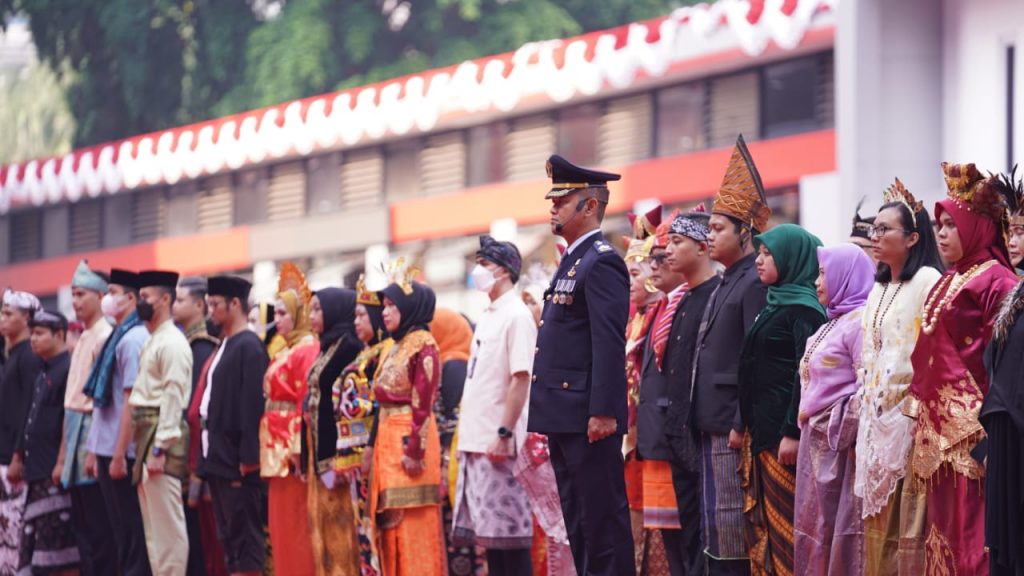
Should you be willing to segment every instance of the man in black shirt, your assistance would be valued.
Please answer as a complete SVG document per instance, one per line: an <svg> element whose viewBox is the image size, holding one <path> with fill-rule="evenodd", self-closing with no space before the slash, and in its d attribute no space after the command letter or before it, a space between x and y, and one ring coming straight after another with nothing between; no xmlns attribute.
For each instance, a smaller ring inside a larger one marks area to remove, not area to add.
<svg viewBox="0 0 1024 576"><path fill-rule="evenodd" d="M54 483L52 473L60 451L63 429L65 391L70 367L70 356L66 350L67 319L58 312L38 310L30 321L32 350L41 360L42 366L35 379L31 401L24 431L18 438L7 476L11 483L28 483L28 494L23 521L24 525L19 552L19 573L56 573L78 569L80 556L72 526L70 494L58 483Z"/></svg>
<svg viewBox="0 0 1024 576"><path fill-rule="evenodd" d="M29 340L30 332L28 324L33 314L40 306L38 299L30 293L8 290L4 292L0 313L0 328L7 343L7 357L0 382L0 526L4 527L0 532L0 574L12 574L18 571L18 551L26 492L26 486L21 483L12 484L7 481L7 469L11 462L16 442L23 432L31 400L34 381L40 370L41 362L31 349Z"/></svg>

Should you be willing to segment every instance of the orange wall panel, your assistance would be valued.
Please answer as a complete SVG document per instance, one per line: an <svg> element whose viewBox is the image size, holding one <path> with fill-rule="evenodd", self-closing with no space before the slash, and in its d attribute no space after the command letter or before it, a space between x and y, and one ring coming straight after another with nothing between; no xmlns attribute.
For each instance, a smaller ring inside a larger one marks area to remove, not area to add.
<svg viewBox="0 0 1024 576"><path fill-rule="evenodd" d="M391 223L392 241L396 243L484 232L488 230L492 221L501 218L515 218L521 225L548 221L550 203L543 198L551 183L547 180L538 179L525 182L501 183L473 188L455 194L398 202L391 206ZM609 212L626 212L640 199L657 198L666 203L700 200L713 196L720 184L732 152L730 147L670 157L652 159L609 169L623 174L622 181L610 183L611 197ZM748 143L766 189L795 184L803 175L835 171L835 130L824 130L779 138Z"/></svg>

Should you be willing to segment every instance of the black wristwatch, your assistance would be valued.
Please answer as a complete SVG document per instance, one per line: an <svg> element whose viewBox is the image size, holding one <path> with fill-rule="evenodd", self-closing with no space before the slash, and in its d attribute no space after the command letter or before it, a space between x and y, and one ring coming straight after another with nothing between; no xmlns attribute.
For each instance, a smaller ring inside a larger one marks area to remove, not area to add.
<svg viewBox="0 0 1024 576"><path fill-rule="evenodd" d="M503 426L498 428L498 436L503 439L512 438L513 434L511 430Z"/></svg>
<svg viewBox="0 0 1024 576"><path fill-rule="evenodd" d="M151 451L151 455L154 457L158 458L162 456L164 454L164 450L158 446L154 446Z"/></svg>

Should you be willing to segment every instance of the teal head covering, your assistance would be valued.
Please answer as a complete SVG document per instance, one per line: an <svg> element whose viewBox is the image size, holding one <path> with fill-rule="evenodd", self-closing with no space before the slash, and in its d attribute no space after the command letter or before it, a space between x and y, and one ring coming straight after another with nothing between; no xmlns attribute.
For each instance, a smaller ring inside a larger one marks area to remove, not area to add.
<svg viewBox="0 0 1024 576"><path fill-rule="evenodd" d="M106 293L108 288L107 283L102 277L91 270L86 259L82 259L79 263L76 269L71 282L72 287L78 287L101 293L102 294Z"/></svg>
<svg viewBox="0 0 1024 576"><path fill-rule="evenodd" d="M819 271L817 248L822 246L821 240L798 225L782 224L754 237L754 246L758 249L763 245L771 252L778 272L778 279L775 284L768 287L767 303L769 307L794 306L806 306L825 313L824 307L819 303L814 285Z"/></svg>

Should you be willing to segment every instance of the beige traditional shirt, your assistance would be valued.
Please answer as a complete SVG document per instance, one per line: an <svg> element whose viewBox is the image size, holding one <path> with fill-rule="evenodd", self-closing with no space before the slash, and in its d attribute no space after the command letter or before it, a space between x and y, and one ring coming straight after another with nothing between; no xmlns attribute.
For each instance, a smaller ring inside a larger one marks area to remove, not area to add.
<svg viewBox="0 0 1024 576"><path fill-rule="evenodd" d="M105 319L102 318L91 327L83 331L75 347L71 360L64 400L64 409L87 413L93 410L93 399L85 395L83 391L89 377L91 370L105 343L114 330Z"/></svg>
<svg viewBox="0 0 1024 576"><path fill-rule="evenodd" d="M154 331L142 351L139 366L139 374L129 398L132 407L159 408L159 418L154 444L165 450L179 439L183 410L189 401L191 386L192 353L187 340L169 318Z"/></svg>

